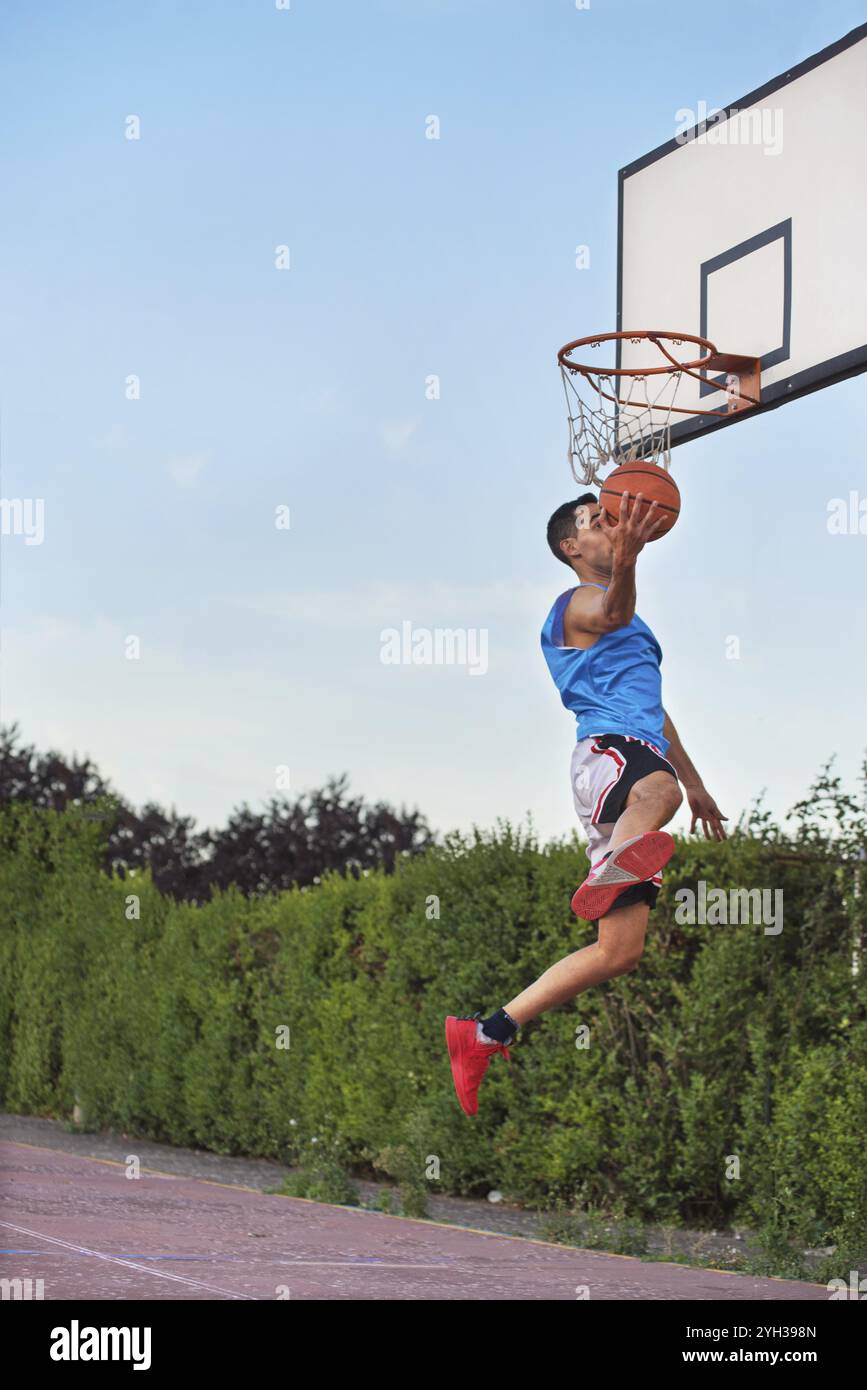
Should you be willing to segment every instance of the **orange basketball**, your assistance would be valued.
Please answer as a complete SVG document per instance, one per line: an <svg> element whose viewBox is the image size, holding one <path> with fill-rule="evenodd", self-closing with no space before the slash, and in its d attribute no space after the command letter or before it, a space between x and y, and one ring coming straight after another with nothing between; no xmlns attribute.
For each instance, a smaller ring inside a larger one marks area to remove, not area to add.
<svg viewBox="0 0 867 1390"><path fill-rule="evenodd" d="M661 530L652 539L658 539L675 525L680 511L680 495L678 487L668 472L655 464L639 461L622 464L605 479L600 495L600 502L610 520L616 522L619 518L622 492L628 491L630 495L629 514L631 518L634 511L634 498L639 491L643 494L642 515L651 501L656 501Z"/></svg>

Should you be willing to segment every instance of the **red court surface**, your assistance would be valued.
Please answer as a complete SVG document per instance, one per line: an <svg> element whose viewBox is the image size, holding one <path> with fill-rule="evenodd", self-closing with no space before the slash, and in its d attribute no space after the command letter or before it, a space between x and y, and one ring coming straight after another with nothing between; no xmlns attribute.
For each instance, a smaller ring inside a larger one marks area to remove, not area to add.
<svg viewBox="0 0 867 1390"><path fill-rule="evenodd" d="M43 1279L45 1300L275 1300L280 1298L326 1300L590 1300L829 1301L825 1286L653 1262L277 1196L243 1187L145 1170L139 1179L129 1179L120 1163L5 1141L0 1144L3 1181L0 1232L3 1278Z"/></svg>

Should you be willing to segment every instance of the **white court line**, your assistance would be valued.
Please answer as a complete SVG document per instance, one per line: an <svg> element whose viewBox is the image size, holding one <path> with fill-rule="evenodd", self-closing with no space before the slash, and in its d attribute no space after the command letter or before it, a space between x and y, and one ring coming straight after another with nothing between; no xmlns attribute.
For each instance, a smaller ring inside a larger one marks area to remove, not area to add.
<svg viewBox="0 0 867 1390"><path fill-rule="evenodd" d="M0 1227L34 1238L79 1254L90 1256L146 1273L152 1276L207 1291L223 1294L231 1298L243 1299L249 1301L261 1301L254 1296L236 1292L189 1278L154 1269L146 1265L127 1260L56 1238L6 1222L0 1222Z"/></svg>
<svg viewBox="0 0 867 1390"><path fill-rule="evenodd" d="M59 1246L75 1253L88 1255L167 1279L188 1284L195 1287L223 1293L233 1297L259 1301L255 1296L235 1293L195 1280L157 1270L152 1267L100 1252L4 1222L0 1222L1 1227ZM395 1269L399 1270L450 1269L454 1272L454 1266L440 1262L432 1263L417 1263L389 1262L374 1260L291 1260L277 1258L272 1261L261 1257L249 1262L276 1266L281 1268L302 1267L331 1267L361 1269ZM213 1255L218 1262L221 1255Z"/></svg>

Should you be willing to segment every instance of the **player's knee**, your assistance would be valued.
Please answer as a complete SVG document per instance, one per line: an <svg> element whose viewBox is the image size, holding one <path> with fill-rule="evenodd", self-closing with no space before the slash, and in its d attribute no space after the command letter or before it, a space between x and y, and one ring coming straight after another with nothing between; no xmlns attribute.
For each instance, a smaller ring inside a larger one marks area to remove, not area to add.
<svg viewBox="0 0 867 1390"><path fill-rule="evenodd" d="M642 956L642 951L622 956L617 972L618 975L624 975L633 971L637 968L640 963Z"/></svg>
<svg viewBox="0 0 867 1390"><path fill-rule="evenodd" d="M600 948L603 952L612 977L622 975L630 972L637 968L641 960L643 952L643 943L639 946L616 943L600 943Z"/></svg>
<svg viewBox="0 0 867 1390"><path fill-rule="evenodd" d="M673 816L682 804L683 794L678 782L668 774L654 773L650 777L643 779L634 786L626 805L644 802L652 802L659 812L669 817Z"/></svg>

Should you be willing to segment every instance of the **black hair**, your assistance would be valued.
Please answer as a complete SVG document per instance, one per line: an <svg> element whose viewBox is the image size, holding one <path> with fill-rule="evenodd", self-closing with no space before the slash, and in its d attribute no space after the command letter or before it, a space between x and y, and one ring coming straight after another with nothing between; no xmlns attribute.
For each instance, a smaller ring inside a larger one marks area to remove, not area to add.
<svg viewBox="0 0 867 1390"><path fill-rule="evenodd" d="M554 556L571 568L571 562L560 548L560 542L575 535L575 511L578 506L596 504L598 500L594 494L588 492L573 500L566 502L557 508L550 518L547 525L547 542Z"/></svg>

